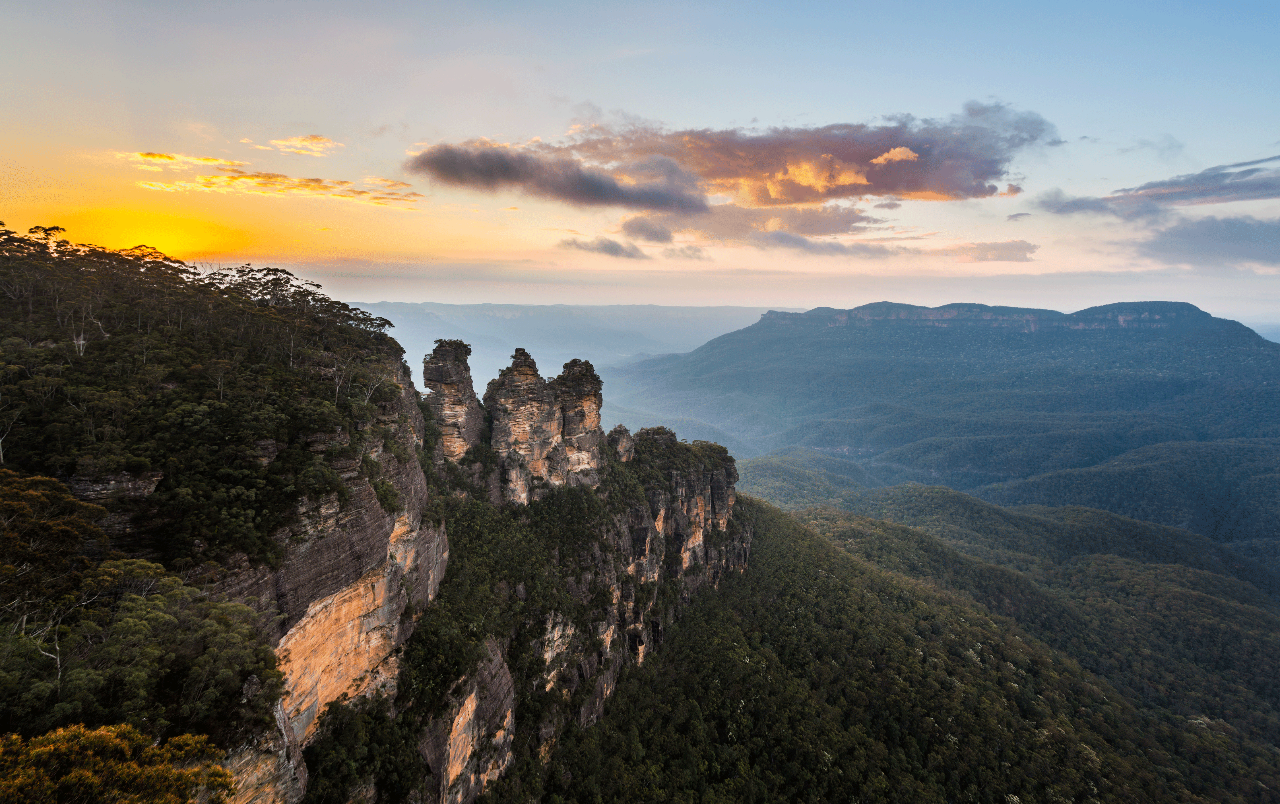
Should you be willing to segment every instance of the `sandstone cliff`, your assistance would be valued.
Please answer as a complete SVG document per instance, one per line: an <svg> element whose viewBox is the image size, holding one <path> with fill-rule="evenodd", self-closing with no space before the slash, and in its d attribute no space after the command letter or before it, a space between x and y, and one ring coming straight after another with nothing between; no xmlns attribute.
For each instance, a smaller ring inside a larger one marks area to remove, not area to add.
<svg viewBox="0 0 1280 804"><path fill-rule="evenodd" d="M443 341L426 361L429 393L420 401L405 371L396 376L401 391L362 432L329 435L315 441L347 485L349 496L300 501L297 522L275 534L285 553L277 570L242 562L218 582L218 592L279 614L274 635L286 689L275 714L279 730L235 751L228 762L237 777L236 802L299 802L309 783L301 749L315 738L326 705L381 692L410 714L422 703L396 696L404 645L416 628L414 614L434 605L452 549L469 550L467 535L448 535L450 505L502 503L505 520L525 528L523 510L553 525L546 544L554 570L554 605L537 608L522 585L494 579L513 624L484 636L475 661L460 676L439 679L443 702L413 718L418 750L427 770L416 788L422 801L466 804L497 783L508 768L522 760L546 761L567 724L589 725L597 719L626 665L643 662L691 594L746 566L750 536L732 517L736 471L723 447L684 444L662 427L633 435L618 427L607 438L600 427L601 382L588 362L572 361L550 382L542 379L531 356L518 349L511 367L488 387L483 408L471 388L466 344ZM594 512L556 536L557 507L578 505ZM389 484L398 502L389 511L379 484ZM378 779L370 778L361 795L376 795Z"/></svg>
<svg viewBox="0 0 1280 804"><path fill-rule="evenodd" d="M491 418L491 445L500 458L503 495L506 500L523 504L538 496L537 481L543 488L567 485L597 486L603 461L601 452L604 436L600 428L600 416L602 383L589 362L574 360L566 364L562 374L550 382L542 380L532 357L523 349L516 349L511 366L490 383L485 393L484 406Z"/></svg>
<svg viewBox="0 0 1280 804"><path fill-rule="evenodd" d="M307 782L300 749L313 733L319 713L333 700L394 688L397 669L395 652L412 631L413 619L404 617L405 611L420 610L433 598L444 576L449 544L442 526L422 518L430 493L415 455L424 443L425 424L411 378L402 368L395 377L400 390L393 401L383 405L364 431L316 441L313 450L336 448L331 464L347 486L348 496L344 504L336 496L300 501L297 522L273 535L285 550L278 569L242 563L217 583L220 594L247 601L264 612L276 612L277 655L286 686L275 716L280 730L234 752L229 762L237 777L236 802L293 802L300 799ZM398 499L398 510L388 511L378 497L374 483L389 483Z"/></svg>
<svg viewBox="0 0 1280 804"><path fill-rule="evenodd" d="M426 400L434 414L441 432L441 441L444 457L456 462L473 446L480 443L484 425L484 413L474 391L468 360L471 350L467 344L453 340L440 340L430 356L424 359L424 381L427 391Z"/></svg>

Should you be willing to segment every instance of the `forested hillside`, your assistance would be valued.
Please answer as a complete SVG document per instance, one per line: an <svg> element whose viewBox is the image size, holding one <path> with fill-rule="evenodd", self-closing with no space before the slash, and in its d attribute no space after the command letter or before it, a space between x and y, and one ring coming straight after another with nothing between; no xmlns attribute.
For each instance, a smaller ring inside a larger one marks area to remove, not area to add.
<svg viewBox="0 0 1280 804"><path fill-rule="evenodd" d="M107 497L126 485L126 497L147 499L128 509L137 532L129 534L129 547L179 568L242 551L255 559L272 559L278 550L268 535L290 517L299 498L341 490L342 484L327 462L317 434L346 432L358 440L380 436L360 426L374 418L377 403L394 393L403 350L382 331L390 324L327 297L280 269L248 267L204 274L145 247L122 252L68 243L51 228L26 237L0 232L0 464L60 478L89 496Z"/></svg>
<svg viewBox="0 0 1280 804"><path fill-rule="evenodd" d="M16 733L5 746L5 789L34 802L61 789L58 774L82 767L81 791L96 789L103 795L173 795L182 800L205 780L220 790L231 786L225 774L168 772L172 763L224 755L225 749L272 727L283 680L271 644L271 614L209 592L206 583L230 557L267 565L281 557L272 533L296 518L299 498L345 492L316 433L359 433L356 440L381 436L364 425L400 366L400 347L380 333L386 323L323 296L283 271L248 268L204 274L145 247L119 253L61 240L60 229L35 227L26 237L0 229L0 625L0 722ZM168 747L142 750L156 739Z"/></svg>
<svg viewBox="0 0 1280 804"><path fill-rule="evenodd" d="M1280 774L1267 708L1226 722L1200 708L1151 702L1088 671L1008 610L1037 600L1035 591L1009 573L963 561L918 531L864 520L818 520L835 543L765 504L744 499L742 507L755 530L751 571L701 599L670 635L662 653L624 679L601 724L573 732L552 758L546 801L847 801L1152 801L1276 801ZM988 579L985 596L930 577L931 571ZM1263 620L1244 626L1263 636L1276 615L1257 609L1255 600L1237 603ZM1264 664L1251 679L1274 695L1274 669ZM1167 693L1179 668L1167 668L1151 682ZM1067 620L1057 626L1078 636L1092 624ZM1050 599L1036 614L1053 623L1058 613ZM1262 659L1270 643L1257 645L1253 659Z"/></svg>
<svg viewBox="0 0 1280 804"><path fill-rule="evenodd" d="M17 800L305 802L640 801L1276 801L1280 789L1279 578L1216 538L1085 508L1003 508L947 489L884 485L908 470L800 447L748 465L752 488L795 509L824 503L793 516L735 493L736 461L722 445L682 441L669 428L601 430L601 379L580 359L545 381L523 348L480 400L471 386L467 343L444 339L426 360L430 394L418 394L384 321L330 299L282 270L247 268L203 273L149 249L114 252L60 240L60 229L35 229L26 236L0 231L0 717L0 795ZM1179 449L1243 489L1265 488L1270 434L1249 401L1271 392L1257 389L1204 426L1228 436ZM918 418L988 427L975 378L953 380L972 391L964 416ZM1090 456L1130 442L1104 439L1077 447ZM1237 521L1256 528L1266 518L1245 505ZM1193 397L1206 389L1185 377L1171 381ZM1230 331L1222 355L1248 353ZM1036 477L1000 488L1032 495Z"/></svg>
<svg viewBox="0 0 1280 804"><path fill-rule="evenodd" d="M1005 504L1084 505L1193 531L1221 541L1249 542L1255 554L1276 556L1276 479L1280 474L1280 347L1235 322L1218 319L1186 303L1146 302L1110 305L1071 313L965 304L926 308L881 303L845 311L820 308L804 314L771 313L752 326L716 339L690 353L648 361L608 374L616 404L656 414L678 414L732 434L756 455L790 449L768 472L831 471L816 455L845 459L861 470L856 485L865 487L909 482L942 484ZM850 487L843 479L824 478L827 487Z"/></svg>

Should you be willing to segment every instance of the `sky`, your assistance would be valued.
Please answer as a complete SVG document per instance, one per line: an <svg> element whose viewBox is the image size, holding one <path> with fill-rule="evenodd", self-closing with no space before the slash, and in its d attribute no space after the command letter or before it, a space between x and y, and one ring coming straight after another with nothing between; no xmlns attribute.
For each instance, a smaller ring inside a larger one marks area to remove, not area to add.
<svg viewBox="0 0 1280 804"><path fill-rule="evenodd" d="M5 37L0 62L0 220L10 229L62 225L69 240L119 248L145 244L200 266L275 265L317 281L342 300L470 303L851 306L883 300L932 305L975 301L1070 311L1115 301L1177 300L1245 322L1280 322L1280 10L1274 2L882 3L510 3L47 2L37 5L2 0Z"/></svg>

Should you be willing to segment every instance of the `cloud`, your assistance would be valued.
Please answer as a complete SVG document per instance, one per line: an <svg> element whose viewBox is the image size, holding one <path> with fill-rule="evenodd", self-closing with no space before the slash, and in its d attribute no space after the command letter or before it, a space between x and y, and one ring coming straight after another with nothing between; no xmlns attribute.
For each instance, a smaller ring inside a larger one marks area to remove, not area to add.
<svg viewBox="0 0 1280 804"><path fill-rule="evenodd" d="M597 165L609 165L654 156L666 157L697 178L706 193L732 196L739 205L754 207L819 203L824 201L879 196L948 200L990 197L1000 193L999 182L1007 178L1011 161L1021 151L1034 146L1059 144L1054 126L1036 113L1016 111L1005 105L970 102L960 113L944 119L917 119L909 115L894 117L879 125L843 123L811 128L776 128L763 131L696 129L669 131L648 124L617 129L598 124L581 128L564 145L539 144L539 152Z"/></svg>
<svg viewBox="0 0 1280 804"><path fill-rule="evenodd" d="M878 157L871 160L871 164L882 165L892 162L903 161L918 161L919 155L904 146L899 146L894 148Z"/></svg>
<svg viewBox="0 0 1280 804"><path fill-rule="evenodd" d="M336 142L326 137L314 134L277 140L271 140L270 143L282 152L313 156L326 156L333 148L344 147L343 143Z"/></svg>
<svg viewBox="0 0 1280 804"><path fill-rule="evenodd" d="M269 195L298 195L332 197L376 205L412 208L423 196L419 193L387 188L367 189L358 187L351 181L293 177L278 173L262 172L250 172L228 166L219 168L224 173L197 176L192 179L169 182L139 182L140 186L148 189L167 191L208 191L228 193L245 193Z"/></svg>
<svg viewBox="0 0 1280 804"><path fill-rule="evenodd" d="M1157 141L1146 139L1139 140L1132 146L1119 149L1119 153L1128 153L1141 150L1150 150L1155 152L1161 160L1170 160L1180 155L1184 148L1184 144L1169 134L1165 134Z"/></svg>
<svg viewBox="0 0 1280 804"><path fill-rule="evenodd" d="M1021 212L1017 213L1011 214L1007 216L1007 221L1015 222L1023 218L1028 217L1033 213Z"/></svg>
<svg viewBox="0 0 1280 804"><path fill-rule="evenodd" d="M672 213L655 213L630 219L622 224L629 235L628 225L638 230L641 225L630 221L645 220L644 226L675 232L686 232L717 241L748 241L763 232L784 231L803 236L816 236L854 234L868 231L885 220L867 215L856 208L837 205L825 205L818 207L800 207L748 208L732 204L713 205L704 215L689 216Z"/></svg>
<svg viewBox="0 0 1280 804"><path fill-rule="evenodd" d="M944 249L933 250L926 253L956 256L961 262L1032 262L1031 254L1039 249L1038 245L1022 240L1012 240L1001 242L983 242L966 244Z"/></svg>
<svg viewBox="0 0 1280 804"><path fill-rule="evenodd" d="M1162 205L1202 205L1247 200L1263 200L1280 198L1280 167L1259 167L1280 160L1280 155L1257 160L1212 167L1198 173L1179 176L1166 180L1147 183L1136 188L1121 189L1112 195L1113 203L1127 203L1129 199L1139 199Z"/></svg>
<svg viewBox="0 0 1280 804"><path fill-rule="evenodd" d="M884 258L894 256L949 256L957 258L959 262L1030 262L1032 253L1040 246L1021 240L994 242L967 243L940 249L923 249L901 246L890 246L869 242L842 242L834 240L817 240L798 236L787 232L774 231L758 235L754 240L754 245L763 248L788 248L816 255L873 258Z"/></svg>
<svg viewBox="0 0 1280 804"><path fill-rule="evenodd" d="M755 239L755 244L763 248L776 247L793 249L816 255L828 255L868 257L889 257L904 250L892 248L876 244L856 243L843 243L832 240L814 240L782 231L773 231L758 235Z"/></svg>
<svg viewBox="0 0 1280 804"><path fill-rule="evenodd" d="M614 257L630 259L649 259L648 255L631 243L623 244L611 239L603 237L598 237L591 241L587 241L576 239L568 239L560 242L560 247L580 250Z"/></svg>
<svg viewBox="0 0 1280 804"><path fill-rule="evenodd" d="M1059 189L1043 195L1037 202L1042 209L1057 214L1091 213L1112 215L1126 219L1163 216L1169 207L1194 206L1254 200L1270 200L1280 198L1280 167L1262 167L1280 160L1280 155L1262 159L1212 167L1198 173L1181 175L1131 188L1123 188L1105 197L1067 197Z"/></svg>
<svg viewBox="0 0 1280 804"><path fill-rule="evenodd" d="M1178 223L1158 231L1148 240L1140 244L1139 249L1144 255L1166 263L1207 267L1234 267L1250 263L1269 266L1280 266L1280 219L1262 220L1247 216L1223 218L1211 217Z"/></svg>
<svg viewBox="0 0 1280 804"><path fill-rule="evenodd" d="M138 152L136 153L115 153L118 158L127 159L140 169L157 172L167 170L185 170L194 167L242 167L248 163L212 157L198 157L181 154L171 154L152 152Z"/></svg>
<svg viewBox="0 0 1280 804"><path fill-rule="evenodd" d="M877 124L847 123L810 127L669 130L655 123L632 118L615 125L601 123L599 113L577 123L560 142L530 141L515 147L480 139L454 144L437 144L411 156L404 168L440 184L488 192L511 190L580 206L617 206L646 213L622 221L622 232L637 241L669 243L678 231L710 240L792 248L812 253L884 256L885 247L810 239L861 233L886 222L852 206L857 199L878 198L882 209L898 209L902 199L959 200L1018 194L1022 189L1010 181L1012 160L1025 149L1061 144L1053 125L1039 115L1000 104L970 102L957 114L935 120L896 115Z"/></svg>
<svg viewBox="0 0 1280 804"><path fill-rule="evenodd" d="M709 261L711 258L706 254L702 248L692 245L688 245L680 247L674 247L663 249L663 256L669 259L679 259Z"/></svg>
<svg viewBox="0 0 1280 804"><path fill-rule="evenodd" d="M482 142L473 142L462 145L435 145L410 158L404 167L410 172L428 176L439 183L493 192L505 189L518 189L528 194L581 206L618 206L626 208L653 210L676 210L686 213L703 212L707 207L705 199L681 186L684 182L665 178L644 184L625 184L601 170L586 167L569 158L540 156L529 152Z"/></svg>
<svg viewBox="0 0 1280 804"><path fill-rule="evenodd" d="M367 176L364 180L366 184L376 185L388 190L393 190L397 191L411 188L414 185L402 181L373 176Z"/></svg>
<svg viewBox="0 0 1280 804"><path fill-rule="evenodd" d="M650 218L643 216L637 216L623 221L621 225L622 232L631 238L656 243L672 243L673 236L672 231L664 225Z"/></svg>

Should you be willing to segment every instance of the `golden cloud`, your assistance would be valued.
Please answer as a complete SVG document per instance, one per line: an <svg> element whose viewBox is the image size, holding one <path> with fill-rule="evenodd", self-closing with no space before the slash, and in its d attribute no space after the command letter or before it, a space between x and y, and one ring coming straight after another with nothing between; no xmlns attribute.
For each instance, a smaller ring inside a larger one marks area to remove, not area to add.
<svg viewBox="0 0 1280 804"><path fill-rule="evenodd" d="M401 190L410 188L412 185L406 182L379 177L369 176L364 179L365 184L370 184L382 187L387 190Z"/></svg>
<svg viewBox="0 0 1280 804"><path fill-rule="evenodd" d="M326 137L314 134L277 140L271 140L270 143L282 152L313 156L326 156L333 148L344 147L343 143L336 142Z"/></svg>
<svg viewBox="0 0 1280 804"><path fill-rule="evenodd" d="M239 168L248 164L243 162L212 157L198 157L181 154L170 154L154 152L137 152L135 153L116 153L117 158L129 160L140 169L157 172L168 170L180 170L198 167Z"/></svg>
<svg viewBox="0 0 1280 804"><path fill-rule="evenodd" d="M898 146L871 160L871 164L882 165L892 162L905 161L916 161L920 156L910 149L904 146Z"/></svg>
<svg viewBox="0 0 1280 804"><path fill-rule="evenodd" d="M390 206L411 210L423 194L384 187L373 189L359 188L351 181L292 177L284 174L265 172L249 172L232 167L223 167L224 174L198 175L194 179L171 182L139 182L140 186L148 189L172 192L179 191L204 191L269 195L293 195L329 197L382 206ZM406 188L412 185L399 183Z"/></svg>

